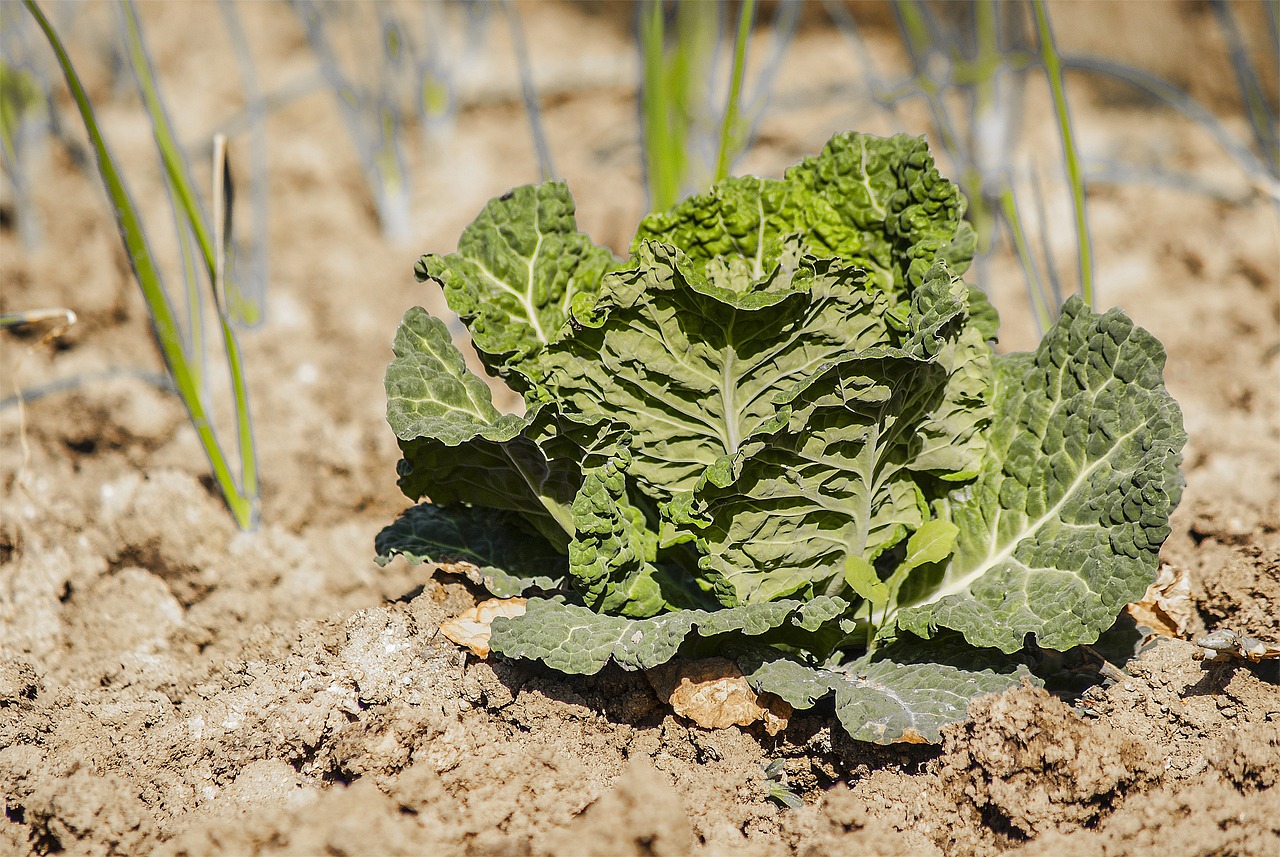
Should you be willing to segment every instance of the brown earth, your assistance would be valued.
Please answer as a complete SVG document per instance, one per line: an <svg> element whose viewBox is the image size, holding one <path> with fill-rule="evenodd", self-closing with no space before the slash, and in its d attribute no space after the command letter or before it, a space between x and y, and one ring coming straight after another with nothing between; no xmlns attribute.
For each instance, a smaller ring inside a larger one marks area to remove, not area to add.
<svg viewBox="0 0 1280 857"><path fill-rule="evenodd" d="M465 584L398 563L380 570L371 561L373 535L408 503L395 491L395 442L383 419L381 377L398 317L416 302L441 310L438 297L411 277L420 252L447 252L486 199L538 176L504 24L491 20L453 131L407 147L415 184L413 241L401 247L385 242L331 94L316 88L271 112L270 318L242 336L263 474L263 527L237 533L215 492L180 403L150 380L163 369L98 182L60 145L37 167L41 246L22 246L8 194L0 240L0 309L71 306L81 321L58 338L0 338L0 452L0 852L87 854L833 854L1280 854L1280 691L1275 664L1205 664L1188 641L1163 641L1070 704L1031 687L979 701L938 747L877 747L847 740L821 711L798 716L775 738L756 727L706 731L673 716L642 677L611 668L592 678L566 678L524 663L476 660L435 635L439 623L475 603ZM1184 118L1072 77L1075 116L1086 153L1177 165L1234 199L1136 184L1096 184L1090 196L1101 306L1120 305L1168 347L1167 383L1187 417L1186 491L1162 559L1192 574L1198 632L1226 627L1280 643L1280 234L1275 207L1251 192L1232 161ZM598 240L622 251L644 204L634 97L636 64L628 14L611 5L522 5L551 150L579 202L579 223ZM815 23L802 29L778 75L773 102L739 171L775 174L840 130L924 130L919 109L889 119L858 96L859 67L836 32ZM1212 21L1201 5L1151 7L1151 19L1135 19L1131 6L1053 6L1061 41L1144 63L1221 107L1228 129L1245 138L1222 45L1196 42ZM213 5L158 4L141 7L155 60L182 139L196 142L243 105L229 47ZM144 116L112 77L113 22L101 7L87 10L68 36L110 138L152 223L168 222ZM314 77L314 64L294 15L283 5L241 9L266 92ZM1013 258L998 253L975 272L1004 315L1003 348L1030 348L1037 338ZM1057 145L1043 102L1032 99L1025 145L1052 153ZM777 759L804 807L788 810L769 800L766 767ZM1148 22L1176 44L1198 46L1195 64L1149 50ZM902 60L895 39L869 15L868 39L882 65ZM1070 230L1052 233L1070 252Z"/></svg>

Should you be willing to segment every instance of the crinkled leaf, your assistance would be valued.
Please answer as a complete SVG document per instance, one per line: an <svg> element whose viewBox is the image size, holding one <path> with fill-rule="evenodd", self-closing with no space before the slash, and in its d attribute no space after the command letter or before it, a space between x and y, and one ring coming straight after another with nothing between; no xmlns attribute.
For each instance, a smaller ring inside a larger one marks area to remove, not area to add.
<svg viewBox="0 0 1280 857"><path fill-rule="evenodd" d="M936 359L948 375L941 398L916 431L922 443L909 466L913 471L928 471L946 481L963 481L971 479L979 472L986 449L985 433L992 417L990 397L992 351L976 324L966 324L955 336L945 338Z"/></svg>
<svg viewBox="0 0 1280 857"><path fill-rule="evenodd" d="M714 611L680 610L645 619L632 619L596 613L588 608L552 599L530 599L524 616L494 621L491 648L506 656L539 660L557 671L574 674L596 674L612 659L626 670L647 669L669 661L690 635L706 638L733 632L749 637L759 636L792 622L796 626L839 607L838 599L829 599L813 613L803 613L804 605L797 601L779 601Z"/></svg>
<svg viewBox="0 0 1280 857"><path fill-rule="evenodd" d="M942 358L964 330L965 287L942 270L917 290L902 347L875 347L861 353L851 348L788 403L794 412L787 428L747 443L726 480L713 471L695 494L707 523L697 534L703 552L702 569L716 574L716 595L726 604L754 603L797 594L834 593L847 583L857 594L882 602L887 594L871 562L927 520L929 500L913 466L917 455L929 446L947 400L949 374ZM977 430L972 424L956 428L957 434Z"/></svg>
<svg viewBox="0 0 1280 857"><path fill-rule="evenodd" d="M498 510L457 505L445 507L424 503L410 508L375 537L376 562L384 566L396 556L401 556L411 563L468 563L477 569L474 581L498 597L512 597L530 589L553 590L566 588L568 575L567 559L540 535L529 532L519 516Z"/></svg>
<svg viewBox="0 0 1280 857"><path fill-rule="evenodd" d="M468 370L445 325L416 306L406 313L397 332L394 347L396 358L387 369L388 421L398 437L403 456L399 469L401 490L414 501L428 495L438 505L462 503L516 512L556 546L565 546L572 531L570 507L580 481L580 466L575 445L558 442L553 410L537 407L524 417L500 414L492 403L492 394L485 383Z"/></svg>
<svg viewBox="0 0 1280 857"><path fill-rule="evenodd" d="M1140 598L1156 575L1158 550L1169 532L1168 516L1180 497L1182 482L1178 469L1185 440L1180 410L1163 385L1164 351L1158 342L1116 309L1099 316L1074 297L1035 353L996 358L995 419L988 434L990 450L978 481L955 495L950 516L960 529L956 554L936 588L917 594L926 602L898 613L898 625L927 638L939 627L960 630L972 644L1016 651L1030 632L1043 647L1062 650L1098 639L1125 604Z"/></svg>
<svg viewBox="0 0 1280 857"><path fill-rule="evenodd" d="M798 235L806 252L867 269L881 290L897 293L917 286L936 259L946 261L957 273L964 273L976 249L973 231L963 219L965 200L957 187L939 174L924 139L899 134L888 139L850 132L833 137L821 153L789 169L781 180L749 177L721 182L708 192L691 197L668 211L648 215L640 225L632 250L648 239L682 248L699 265L709 265L723 256L750 260L758 278L779 260L786 235Z"/></svg>
<svg viewBox="0 0 1280 857"><path fill-rule="evenodd" d="M843 727L853 738L880 743L941 741L941 727L965 719L968 703L980 696L1000 692L1034 679L1023 661L988 650L975 650L954 635L920 645L915 641L891 644L878 651L874 658L847 665L838 671L813 667L788 658L766 659L758 651L737 660L755 690L776 694L797 709L808 709L834 692L836 713Z"/></svg>
<svg viewBox="0 0 1280 857"><path fill-rule="evenodd" d="M576 534L569 546L571 570L576 587L588 605L599 611L636 618L651 616L663 610L694 605L699 599L691 591L691 583L679 569L658 565L658 534L649 529L643 512L628 501L626 489L626 468L630 458L624 452L587 471L572 507Z"/></svg>
<svg viewBox="0 0 1280 857"><path fill-rule="evenodd" d="M708 469L724 456L735 454L752 436L776 429L781 418L777 399L850 349L869 348L887 337L884 298L865 289L860 272L823 263L802 264L794 270L777 269L758 283L738 273L712 284L690 266L684 254L662 244L645 244L633 268L609 276L599 301L579 320L583 329L548 347L542 356L545 393L559 402L564 412L585 423L612 418L626 422L633 438L631 473L639 490L660 501L691 490Z"/></svg>
<svg viewBox="0 0 1280 857"><path fill-rule="evenodd" d="M504 420L492 403L492 393L487 384L468 369L463 356L454 345L447 326L420 307L414 307L406 312L397 330L393 346L395 361L388 366L385 383L388 398L387 419L397 437L403 440L427 437L452 446L496 425L512 423L519 420Z"/></svg>
<svg viewBox="0 0 1280 857"><path fill-rule="evenodd" d="M695 270L702 272L739 262L741 271L754 280L761 280L782 260L789 237L795 235L803 241L809 234L826 234L843 227L837 214L821 197L806 193L799 183L748 176L730 178L718 183L706 193L689 197L668 211L650 214L642 220L632 244L632 251L635 256L647 242L657 242L678 248L686 255Z"/></svg>
<svg viewBox="0 0 1280 857"><path fill-rule="evenodd" d="M419 280L434 279L442 285L448 303L470 329L472 341L489 371L524 385L510 370L519 369L524 359L555 339L568 316L568 309L577 295L595 293L605 272L618 264L609 250L595 246L586 235L577 231L574 202L565 183L552 182L518 188L492 201L463 233L456 253L445 256L431 254L423 256L414 269Z"/></svg>

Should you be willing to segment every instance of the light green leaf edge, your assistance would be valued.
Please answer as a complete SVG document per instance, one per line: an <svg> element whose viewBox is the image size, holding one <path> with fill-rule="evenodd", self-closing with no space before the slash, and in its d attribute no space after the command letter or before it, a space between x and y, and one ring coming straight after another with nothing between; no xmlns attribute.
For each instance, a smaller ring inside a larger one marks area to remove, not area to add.
<svg viewBox="0 0 1280 857"><path fill-rule="evenodd" d="M747 177L727 179L703 194L690 197L670 209L645 217L631 246L634 252L645 241L660 241L680 248L701 266L728 255L753 260L757 276L778 262L786 237L798 234L805 252L867 269L882 290L904 298L922 279L936 260L944 260L959 274L967 269L975 250L975 235L963 217L967 203L956 185L940 175L924 139L902 134L887 138L853 132L833 136L821 153L788 169L782 179Z"/></svg>

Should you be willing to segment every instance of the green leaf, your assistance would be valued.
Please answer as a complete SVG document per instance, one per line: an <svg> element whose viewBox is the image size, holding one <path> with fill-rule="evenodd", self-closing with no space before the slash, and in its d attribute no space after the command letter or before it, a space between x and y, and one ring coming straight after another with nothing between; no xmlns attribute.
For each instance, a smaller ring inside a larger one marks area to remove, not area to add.
<svg viewBox="0 0 1280 857"><path fill-rule="evenodd" d="M403 455L399 468L401 490L414 501L426 495L439 505L462 503L516 512L557 547L566 546L573 532L570 507L581 480L579 450L571 444L556 441L555 414L550 408L536 408L524 417L500 414L492 403L492 394L485 382L469 371L443 323L418 306L407 311L397 332L393 348L396 358L387 369L388 421L398 438Z"/></svg>
<svg viewBox="0 0 1280 857"><path fill-rule="evenodd" d="M848 554L845 559L843 578L846 584L859 596L878 604L887 602L889 594L888 587L878 577L874 566L866 560L855 554Z"/></svg>
<svg viewBox="0 0 1280 857"><path fill-rule="evenodd" d="M588 605L599 611L636 618L651 616L684 600L673 579L680 573L662 570L656 564L658 535L648 529L643 513L629 502L626 491L626 469L630 457L622 455L585 472L582 486L572 504L576 534L569 546L571 569L576 586Z"/></svg>
<svg viewBox="0 0 1280 857"><path fill-rule="evenodd" d="M375 538L376 562L384 566L396 556L402 556L410 563L468 563L478 568L474 581L498 597L512 597L531 589L552 590L566 588L568 576L568 565L564 556L542 537L527 530L521 518L510 512L456 505L443 507L432 504L419 504L409 509L395 522L382 530Z"/></svg>
<svg viewBox="0 0 1280 857"><path fill-rule="evenodd" d="M972 480L979 472L986 450L986 431L992 417L990 398L993 355L981 319L973 317L975 297L978 313L990 306L977 290L968 287L942 264L936 264L917 293L922 299L934 295L934 305L928 312L935 317L942 314L942 321L926 328L928 335L924 343L935 343L936 347L924 349L947 373L942 399L936 403L917 430L921 443L909 466L913 471L928 472L945 481L958 482ZM953 312L953 301L963 307L962 323Z"/></svg>
<svg viewBox="0 0 1280 857"><path fill-rule="evenodd" d="M1074 297L1035 353L996 358L995 419L989 432L990 451L977 483L954 492L950 518L960 528L955 555L944 577L920 604L898 613L898 625L926 638L942 627L960 630L971 644L1013 652L1030 632L1042 647L1062 650L1098 639L1124 605L1139 598L1156 574L1159 547L1169 533L1168 516L1180 497L1182 482L1178 469L1185 438L1180 410L1163 385L1164 348L1117 309L1097 316Z"/></svg>
<svg viewBox="0 0 1280 857"><path fill-rule="evenodd" d="M701 272L710 266L732 260L744 263L743 270L756 280L762 280L781 260L787 237L822 231L820 221L826 219L828 229L840 228L838 216L821 199L808 197L798 183L748 176L720 181L706 193L690 197L668 211L650 214L642 220L632 244L633 258L648 241L679 248L688 258L694 269Z"/></svg>
<svg viewBox="0 0 1280 857"><path fill-rule="evenodd" d="M666 212L651 214L642 221L633 244L633 253L647 239L680 247L699 267L725 256L749 260L758 278L780 259L785 237L797 234L806 253L821 258L839 258L843 263L865 268L878 288L901 296L910 293L939 258L960 274L966 270L975 250L974 232L963 219L966 202L957 187L939 174L924 139L901 134L887 139L850 132L833 138L821 153L789 169L782 180L748 177L721 182L705 194L693 196Z"/></svg>
<svg viewBox="0 0 1280 857"><path fill-rule="evenodd" d="M923 480L913 466L916 456L927 447L948 401L949 377L941 356L949 353L948 339L963 335L966 293L961 282L941 276L928 279L916 293L900 346L879 345L862 351L850 348L787 403L792 411L788 427L745 445L724 476L713 470L694 494L706 524L698 533L703 569L717 575L717 596L726 604L750 603L795 595L836 594L847 583L863 596L883 604L888 593L870 566L878 556L921 526L927 518L932 480ZM977 422L954 430L956 434L976 431Z"/></svg>
<svg viewBox="0 0 1280 857"><path fill-rule="evenodd" d="M968 704L976 698L1017 687L1030 673L1026 670L1005 673L973 670L928 662L903 664L879 660L851 675L846 675L835 687L836 714L846 732L853 738L878 743L892 743L901 741L939 743L943 726L966 719Z"/></svg>
<svg viewBox="0 0 1280 857"><path fill-rule="evenodd" d="M502 414L492 405L492 393L486 383L467 369L463 355L454 345L447 326L420 307L414 307L406 312L396 332L393 350L396 359L388 368L385 381L388 399L387 420L399 439L432 438L454 446L501 422Z"/></svg>
<svg viewBox="0 0 1280 857"><path fill-rule="evenodd" d="M608 250L595 246L586 235L577 231L574 203L565 183L549 182L517 188L489 203L473 223L464 230L456 253L445 256L431 254L421 257L414 270L419 281L431 279L441 284L449 305L470 329L472 340L487 369L521 388L525 386L519 375L524 360L557 338L576 296L596 294L604 273L619 263Z"/></svg>
<svg viewBox="0 0 1280 857"><path fill-rule="evenodd" d="M887 336L884 299L866 290L859 272L822 263L801 263L794 271L775 267L764 280L753 281L747 273L724 270L715 284L696 272L682 252L658 243L641 246L635 268L609 275L598 303L578 319L583 329L547 348L542 357L545 392L583 423L614 418L627 422L633 436L631 473L641 491L661 502L693 489L709 467L740 450L753 436L775 430L786 417L777 400L850 348L866 348Z"/></svg>
<svg viewBox="0 0 1280 857"><path fill-rule="evenodd" d="M908 540L904 565L912 568L928 563L940 562L948 557L952 552L959 530L957 526L949 521L941 519L932 519L920 527Z"/></svg>
<svg viewBox="0 0 1280 857"><path fill-rule="evenodd" d="M883 744L904 741L938 743L941 739L941 727L966 718L968 704L977 697L1006 690L1034 680L1022 659L1003 656L989 650L974 650L955 635L920 645L918 641L891 644L879 650L873 660L865 658L835 670L812 667L789 658L762 658L760 651L737 659L753 689L778 695L796 709L807 709L833 694L836 713L841 725L853 738Z"/></svg>
<svg viewBox="0 0 1280 857"><path fill-rule="evenodd" d="M749 637L762 635L789 623L799 628L805 620L802 602L781 601L713 611L681 610L645 619L632 619L595 613L590 609L558 600L530 598L524 616L493 621L491 649L506 656L539 660L557 671L572 674L597 674L611 659L625 670L647 669L665 663L675 656L688 636L708 638L733 632ZM837 599L825 599L819 611L828 613L844 604Z"/></svg>
<svg viewBox="0 0 1280 857"><path fill-rule="evenodd" d="M252 438L249 403L240 351L228 316L214 294L232 389L240 463L240 479L233 474L231 462L214 431L214 422L201 379L204 355L191 350L192 331L184 329L176 316L137 209L94 115L90 100L56 31L34 0L24 0L24 4L43 32L55 54L83 122L97 162L98 171L112 205L123 248L143 296L161 354L211 468L213 477L241 530L252 530L258 525L259 505L256 454Z"/></svg>

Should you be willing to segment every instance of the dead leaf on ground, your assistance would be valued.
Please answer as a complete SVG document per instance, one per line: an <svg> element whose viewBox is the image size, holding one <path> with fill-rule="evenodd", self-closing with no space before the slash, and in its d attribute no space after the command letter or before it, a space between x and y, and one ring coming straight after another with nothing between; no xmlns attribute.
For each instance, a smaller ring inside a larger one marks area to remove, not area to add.
<svg viewBox="0 0 1280 857"><path fill-rule="evenodd" d="M1175 569L1172 565L1164 564L1160 568L1156 581L1150 585L1142 600L1127 605L1127 611L1138 625L1149 629L1156 635L1174 638L1183 637L1194 616L1194 608L1191 598L1190 574L1185 570Z"/></svg>
<svg viewBox="0 0 1280 857"><path fill-rule="evenodd" d="M759 694L751 688L737 664L726 658L710 658L698 660L673 662L645 671L651 685L661 698L666 699L676 713L691 720L703 728L716 729L737 725L745 726L762 720L768 735L775 735L785 729L792 712L791 706L773 694Z"/></svg>
<svg viewBox="0 0 1280 857"><path fill-rule="evenodd" d="M486 658L490 652L491 624L496 617L514 618L523 615L526 611L527 598L510 598L508 599L489 599L440 624L439 632L453 642L466 648L479 657Z"/></svg>

